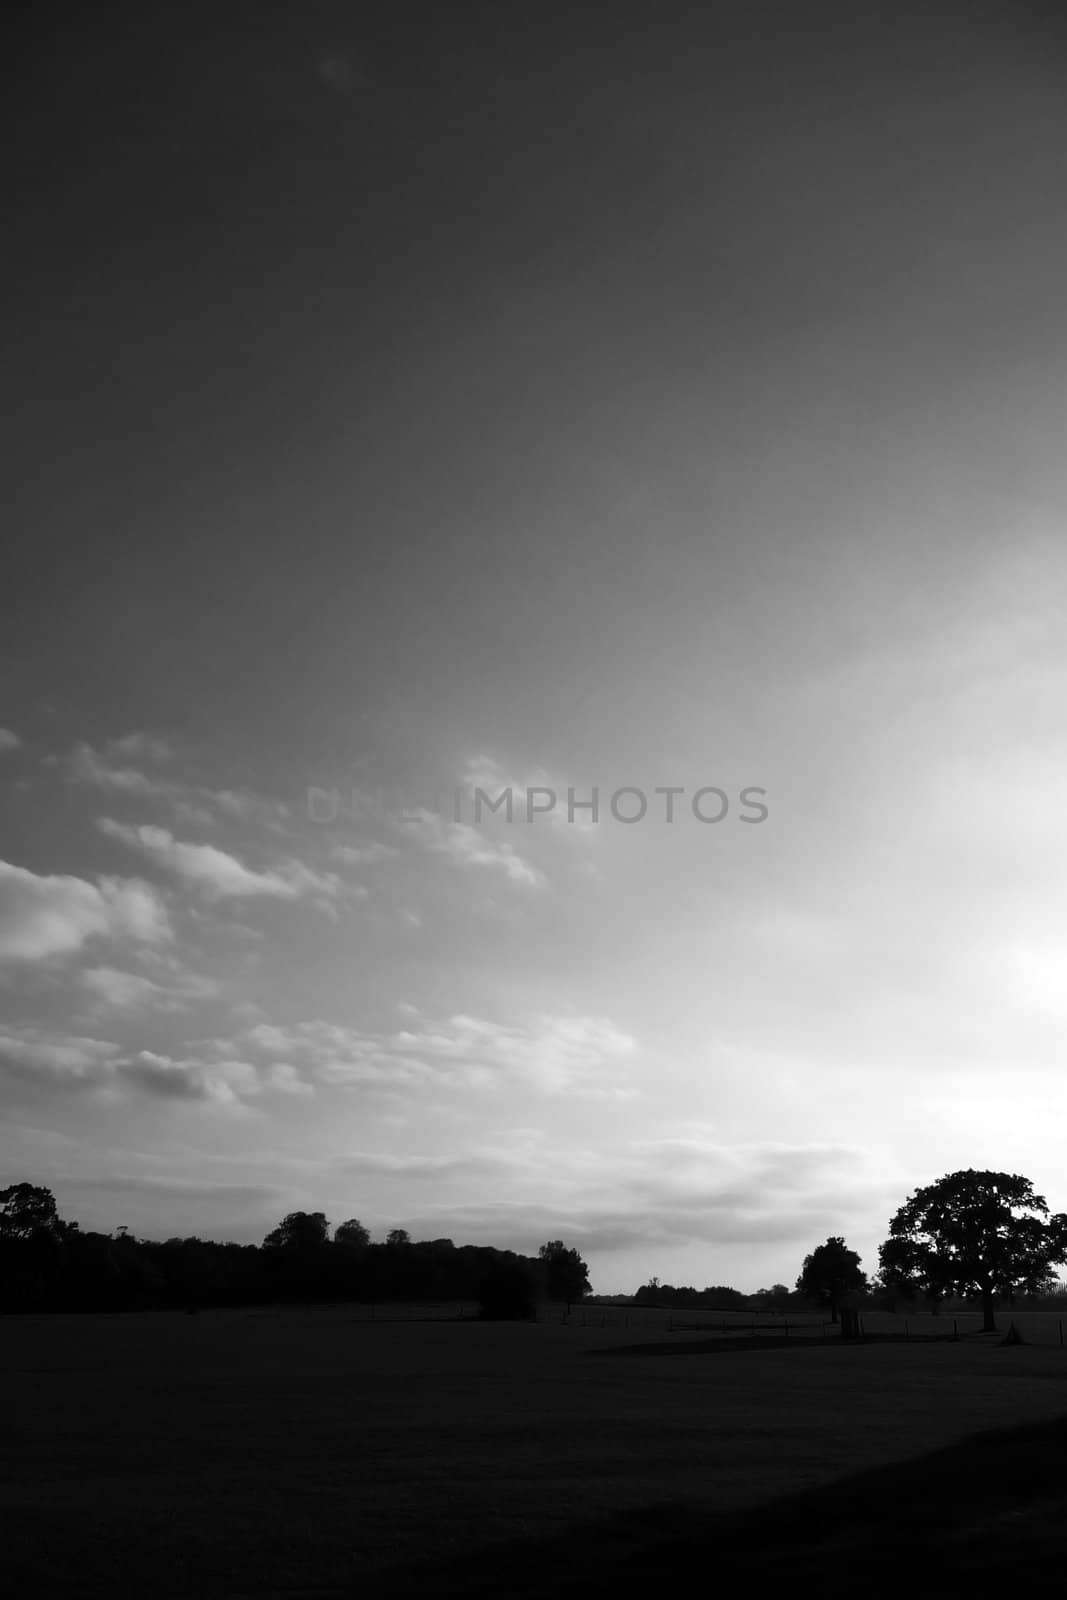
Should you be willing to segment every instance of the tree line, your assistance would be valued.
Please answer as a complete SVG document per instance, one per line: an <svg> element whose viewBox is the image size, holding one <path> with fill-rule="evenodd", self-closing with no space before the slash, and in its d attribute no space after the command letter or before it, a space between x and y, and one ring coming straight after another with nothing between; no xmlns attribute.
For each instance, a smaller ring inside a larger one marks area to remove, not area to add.
<svg viewBox="0 0 1067 1600"><path fill-rule="evenodd" d="M153 1241L134 1238L126 1228L109 1234L86 1231L60 1217L51 1190L21 1182L0 1191L0 1311L87 1311L218 1307L274 1303L459 1301L478 1306L483 1316L533 1316L538 1300L580 1300L589 1290L588 1268L577 1252L557 1240L547 1242L534 1257L486 1246L456 1245L448 1238L414 1242L405 1230L393 1229L382 1242L372 1244L367 1228L352 1218L332 1230L324 1213L292 1212L258 1246L216 1242L193 1237Z"/></svg>
<svg viewBox="0 0 1067 1600"><path fill-rule="evenodd" d="M534 1258L488 1246L456 1245L448 1238L414 1242L404 1229L394 1229L378 1244L356 1218L341 1223L332 1232L324 1212L292 1212L256 1246L175 1237L161 1242L134 1239L125 1228L112 1235L88 1232L60 1218L52 1191L23 1182L0 1191L0 1311L47 1311L188 1308L324 1301L475 1301L485 1317L533 1317L539 1300L578 1302L590 1293L588 1268L577 1250L556 1239L545 1243ZM948 1303L977 1304L992 1331L997 1303L1055 1303L1058 1286L1052 1269L1067 1260L1067 1214L1050 1214L1046 1200L1021 1175L967 1168L950 1174L910 1195L891 1220L874 1278L867 1278L858 1255L836 1234L805 1257L794 1291L778 1284L748 1296L729 1286L680 1287L652 1280L631 1297L611 1297L640 1305L784 1311L796 1305L823 1306L834 1321L845 1305L874 1304L893 1310L922 1302L935 1310Z"/></svg>

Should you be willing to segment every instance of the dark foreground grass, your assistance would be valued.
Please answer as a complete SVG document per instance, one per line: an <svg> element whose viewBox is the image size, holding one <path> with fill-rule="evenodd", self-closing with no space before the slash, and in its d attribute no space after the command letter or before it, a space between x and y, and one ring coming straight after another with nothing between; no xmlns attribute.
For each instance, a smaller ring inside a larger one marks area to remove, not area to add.
<svg viewBox="0 0 1067 1600"><path fill-rule="evenodd" d="M561 1537L496 1546L475 1560L427 1563L362 1589L360 1593L485 1597L492 1595L565 1596L650 1592L671 1581L688 1588L697 1577L745 1588L774 1584L780 1592L825 1592L843 1584L866 1591L896 1590L900 1578L921 1579L923 1587L974 1581L978 1593L1061 1568L1067 1548L1067 1420L985 1433L916 1460L871 1471L751 1509L727 1514L688 1506L660 1506L571 1530Z"/></svg>
<svg viewBox="0 0 1067 1600"><path fill-rule="evenodd" d="M628 1335L547 1325L424 1324L369 1326L336 1309L268 1313L4 1319L0 1324L1 1577L15 1594L189 1595L548 1594L680 1580L692 1558L712 1577L742 1571L778 1577L858 1558L914 1564L913 1544L959 1573L968 1549L988 1545L983 1568L1018 1546L1057 1548L1066 1486L1067 1360L1059 1349L958 1344L877 1345L702 1350L675 1334L627 1361L593 1356L630 1343ZM960 1442L989 1427L1016 1430L993 1443Z"/></svg>

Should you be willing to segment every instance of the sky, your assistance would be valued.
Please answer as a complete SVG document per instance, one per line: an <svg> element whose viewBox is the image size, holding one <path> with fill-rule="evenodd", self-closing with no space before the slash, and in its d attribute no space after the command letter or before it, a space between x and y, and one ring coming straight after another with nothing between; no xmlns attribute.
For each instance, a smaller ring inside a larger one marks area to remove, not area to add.
<svg viewBox="0 0 1067 1600"><path fill-rule="evenodd" d="M530 1252L557 1236L583 1253L598 1292L633 1292L641 1283L792 1284L808 1251L841 1233L873 1272L890 1216L914 1188L964 1166L1018 1171L1065 1211L1067 960L1067 536L1067 30L1053 8L1031 5L455 4L38 9L18 25L8 430L14 481L0 602L0 1176L46 1184L83 1228L258 1241L289 1210Z"/></svg>

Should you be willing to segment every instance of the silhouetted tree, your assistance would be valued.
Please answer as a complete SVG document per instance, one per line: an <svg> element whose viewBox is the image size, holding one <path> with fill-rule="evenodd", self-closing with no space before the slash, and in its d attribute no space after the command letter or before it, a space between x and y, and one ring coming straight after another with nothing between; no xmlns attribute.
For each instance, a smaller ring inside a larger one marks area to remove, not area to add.
<svg viewBox="0 0 1067 1600"><path fill-rule="evenodd" d="M746 1303L746 1295L731 1286L719 1285L712 1285L705 1288L701 1293L701 1301L708 1306L724 1308L742 1308Z"/></svg>
<svg viewBox="0 0 1067 1600"><path fill-rule="evenodd" d="M401 1249L410 1245L411 1239L409 1232L402 1228L394 1228L387 1234L386 1245L392 1249Z"/></svg>
<svg viewBox="0 0 1067 1600"><path fill-rule="evenodd" d="M64 1228L58 1216L56 1201L49 1189L22 1182L0 1190L0 1237L11 1239L27 1239L38 1233L58 1234Z"/></svg>
<svg viewBox="0 0 1067 1600"><path fill-rule="evenodd" d="M353 1218L339 1224L336 1228L334 1234L334 1243L350 1250L359 1251L364 1251L369 1243L370 1237L368 1229L357 1220Z"/></svg>
<svg viewBox="0 0 1067 1600"><path fill-rule="evenodd" d="M1035 1292L1049 1277L1052 1265L1067 1261L1067 1214L1050 1215L1045 1198L1034 1193L1031 1182L1020 1175L968 1168L948 1175L912 1194L890 1222L890 1236L881 1247L880 1258L885 1281L916 1286L937 1299L952 1293L980 1299L984 1331L995 1331L995 1297Z"/></svg>
<svg viewBox="0 0 1067 1600"><path fill-rule="evenodd" d="M829 1307L832 1322L838 1322L838 1309L848 1295L865 1292L867 1286L866 1275L861 1271L859 1254L847 1248L843 1236L831 1236L804 1259L802 1270L797 1280L797 1291L821 1306Z"/></svg>
<svg viewBox="0 0 1067 1600"><path fill-rule="evenodd" d="M895 1313L902 1301L906 1304L911 1304L917 1295L917 1286L898 1279L894 1274L882 1267L869 1279L868 1294L868 1304L874 1309Z"/></svg>
<svg viewBox="0 0 1067 1600"><path fill-rule="evenodd" d="M306 1250L316 1249L327 1242L329 1225L323 1212L310 1213L299 1211L287 1215L278 1227L266 1236L263 1242L267 1249Z"/></svg>
<svg viewBox="0 0 1067 1600"><path fill-rule="evenodd" d="M589 1292L590 1286L587 1266L576 1249L568 1248L558 1239L540 1246L539 1257L544 1266L546 1291L549 1299L571 1302L579 1301Z"/></svg>
<svg viewBox="0 0 1067 1600"><path fill-rule="evenodd" d="M497 1255L493 1256L483 1276L479 1291L479 1315L485 1320L533 1320L536 1316L536 1280L530 1262L511 1254Z"/></svg>
<svg viewBox="0 0 1067 1600"><path fill-rule="evenodd" d="M786 1285L778 1283L768 1288L759 1289L751 1298L754 1309L776 1312L783 1312L788 1309L793 1300L793 1295Z"/></svg>

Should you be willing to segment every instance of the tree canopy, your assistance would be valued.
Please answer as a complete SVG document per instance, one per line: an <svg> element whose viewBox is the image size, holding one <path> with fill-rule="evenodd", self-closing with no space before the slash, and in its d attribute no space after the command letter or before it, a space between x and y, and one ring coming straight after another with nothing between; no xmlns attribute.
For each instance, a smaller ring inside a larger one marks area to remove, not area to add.
<svg viewBox="0 0 1067 1600"><path fill-rule="evenodd" d="M264 1247L292 1250L316 1249L327 1242L329 1225L323 1212L310 1213L299 1211L286 1215L279 1226L265 1237Z"/></svg>
<svg viewBox="0 0 1067 1600"><path fill-rule="evenodd" d="M889 1237L879 1251L884 1282L921 1291L936 1301L952 1293L981 1298L985 1331L995 1330L994 1299L1039 1292L1052 1275L1053 1266L1067 1259L1067 1214L1050 1215L1047 1202L1024 1176L994 1171L969 1169L952 1173L914 1192L892 1218Z"/></svg>
<svg viewBox="0 0 1067 1600"><path fill-rule="evenodd" d="M539 1258L544 1264L546 1275L546 1286L549 1299L571 1302L580 1301L590 1290L588 1267L576 1249L566 1247L562 1240L552 1240L540 1247Z"/></svg>
<svg viewBox="0 0 1067 1600"><path fill-rule="evenodd" d="M61 1226L54 1197L49 1189L22 1182L0 1190L0 1237L11 1239L27 1239L38 1233L55 1233Z"/></svg>
<svg viewBox="0 0 1067 1600"><path fill-rule="evenodd" d="M818 1304L829 1308L832 1321L837 1322L839 1309L848 1295L865 1292L868 1281L861 1269L859 1254L847 1247L842 1236L831 1236L805 1258L796 1286L798 1291Z"/></svg>
<svg viewBox="0 0 1067 1600"><path fill-rule="evenodd" d="M357 1219L353 1218L338 1224L334 1232L334 1243L353 1250L364 1250L370 1242L369 1230Z"/></svg>

